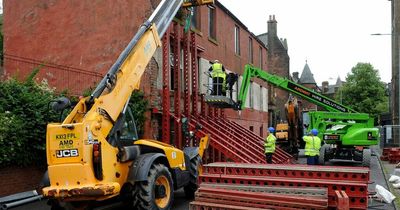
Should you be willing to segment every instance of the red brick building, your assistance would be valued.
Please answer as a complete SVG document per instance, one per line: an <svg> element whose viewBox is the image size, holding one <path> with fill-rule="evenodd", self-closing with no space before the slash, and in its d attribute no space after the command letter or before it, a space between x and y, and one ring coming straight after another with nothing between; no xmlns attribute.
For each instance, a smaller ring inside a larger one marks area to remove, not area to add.
<svg viewBox="0 0 400 210"><path fill-rule="evenodd" d="M40 79L46 79L51 86L55 87L60 91L67 89L75 95L90 87L94 87L114 62L141 25L158 5L159 0L134 0L78 1L26 0L24 1L4 1L4 67L6 75L17 75L24 78L35 66L43 65L40 75ZM269 64L269 59L280 60L276 50L272 57L267 46L256 36L226 8L216 0L215 5L208 7L204 6L196 8L192 22L192 29L196 34L196 43L199 78L199 92L206 95L209 78L205 74L210 66L209 61L216 59L220 60L229 72L243 73L244 65L249 63L264 69L272 69ZM255 78L251 85L246 104L248 108L240 112L226 109L225 114L227 118L237 122L260 136L265 136L268 124L268 87L266 83ZM149 99L153 111L161 108L162 89L162 51L159 49L148 66L143 79L141 88ZM161 122L160 115L152 114L149 110L144 137L161 139ZM288 57L286 48L284 61L274 62L274 67L278 67L282 63L287 63L282 69L288 72ZM241 78L234 89L239 90ZM178 19L174 19L179 24L184 24ZM234 92L234 100L238 96Z"/></svg>
<svg viewBox="0 0 400 210"><path fill-rule="evenodd" d="M18 74L22 76L27 74L28 67L32 67L32 63L56 64L42 76L51 84L61 90L65 88L72 89L76 92L93 86L109 68L141 24L151 13L160 1L145 1L141 0L134 3L127 0L90 2L92 1L62 1L29 0L25 1L4 1L4 33L5 73L12 75ZM193 24L199 50L199 66L200 72L205 72L209 67L208 61L218 59L223 63L227 70L241 74L245 64L250 63L265 69L267 68L268 52L265 44L253 34L228 10L217 1L213 7L200 7L196 8ZM231 110L227 111L228 118L233 119L258 134L263 135L268 123L268 108L266 83L259 81L254 81L247 105L250 109L244 111L240 114ZM151 79L153 85L144 88L148 95L152 92L159 95L161 75L159 69L161 65L160 53L156 53L144 79ZM203 74L202 82L207 84L207 78ZM54 70L58 67L64 70ZM154 102L153 107L158 105ZM203 94L206 89L202 89Z"/></svg>

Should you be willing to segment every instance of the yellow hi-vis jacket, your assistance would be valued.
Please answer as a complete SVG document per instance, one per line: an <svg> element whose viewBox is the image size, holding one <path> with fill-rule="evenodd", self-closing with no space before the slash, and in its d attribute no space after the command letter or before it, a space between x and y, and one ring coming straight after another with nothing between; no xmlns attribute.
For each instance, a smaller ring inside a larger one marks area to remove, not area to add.
<svg viewBox="0 0 400 210"><path fill-rule="evenodd" d="M223 78L224 82L226 80L226 76L225 72L223 72L222 68L222 64L220 63L214 63L212 66L212 70L211 74L212 78L219 77Z"/></svg>
<svg viewBox="0 0 400 210"><path fill-rule="evenodd" d="M303 139L306 142L305 147L305 155L308 156L315 156L319 155L319 153L321 146L321 139L317 136L304 136Z"/></svg>
<svg viewBox="0 0 400 210"><path fill-rule="evenodd" d="M265 153L274 153L275 151L275 146L276 138L271 132L265 140L264 145L265 149Z"/></svg>

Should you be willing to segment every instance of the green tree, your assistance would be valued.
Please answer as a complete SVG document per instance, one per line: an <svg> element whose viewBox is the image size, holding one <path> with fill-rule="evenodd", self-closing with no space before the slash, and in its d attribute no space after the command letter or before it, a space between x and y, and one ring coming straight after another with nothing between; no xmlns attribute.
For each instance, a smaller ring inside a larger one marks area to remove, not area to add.
<svg viewBox="0 0 400 210"><path fill-rule="evenodd" d="M46 126L48 121L56 121L57 115L47 109L49 102L54 99L55 95L52 89L48 86L46 82L38 83L35 81L35 77L40 69L36 68L33 72L25 81L21 81L11 78L3 82L0 81L0 167L11 165L19 165L19 166L35 164L40 165L45 165L46 156L45 149Z"/></svg>
<svg viewBox="0 0 400 210"><path fill-rule="evenodd" d="M376 123L379 115L383 113L388 112L388 96L385 95L385 84L382 82L378 72L371 64L367 63L359 63L354 67L352 68L351 73L348 74L346 78L346 82L340 89L342 96L342 103L351 107L359 112L366 113L375 118ZM336 95L336 100L339 101L340 94Z"/></svg>
<svg viewBox="0 0 400 210"><path fill-rule="evenodd" d="M0 14L0 63L1 61L0 65L3 65L3 14Z"/></svg>
<svg viewBox="0 0 400 210"><path fill-rule="evenodd" d="M143 135L144 131L144 124L146 120L145 112L148 111L149 105L149 103L147 99L145 99L144 94L143 92L138 90L133 92L130 101L130 108L131 106L133 116L135 120L139 137L140 139Z"/></svg>

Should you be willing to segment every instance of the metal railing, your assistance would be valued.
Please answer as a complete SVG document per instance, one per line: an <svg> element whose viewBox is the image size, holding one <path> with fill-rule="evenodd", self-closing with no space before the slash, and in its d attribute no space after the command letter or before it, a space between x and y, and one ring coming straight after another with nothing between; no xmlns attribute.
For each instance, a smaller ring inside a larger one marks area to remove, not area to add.
<svg viewBox="0 0 400 210"><path fill-rule="evenodd" d="M387 125L380 127L380 135L381 133L380 146L381 148L390 147L399 147L400 145L400 125Z"/></svg>
<svg viewBox="0 0 400 210"><path fill-rule="evenodd" d="M55 91L59 93L65 91L71 95L81 95L84 90L94 86L100 81L103 76L100 73L72 67L32 59L8 54L4 54L4 65L6 73L10 76L15 77L19 79L25 79L29 75L30 75L35 68L41 68L36 78L38 82L46 81L50 87L55 88Z"/></svg>
<svg viewBox="0 0 400 210"><path fill-rule="evenodd" d="M204 72L205 75L207 75L207 83L202 85L206 87L206 94L209 95L223 95L232 99L234 99L234 94L237 94L237 90L234 89L234 84L237 83L237 78L235 81L230 87L229 82L229 74L227 74L227 77L225 82L219 81L218 80L214 81L213 80L213 79L210 72Z"/></svg>

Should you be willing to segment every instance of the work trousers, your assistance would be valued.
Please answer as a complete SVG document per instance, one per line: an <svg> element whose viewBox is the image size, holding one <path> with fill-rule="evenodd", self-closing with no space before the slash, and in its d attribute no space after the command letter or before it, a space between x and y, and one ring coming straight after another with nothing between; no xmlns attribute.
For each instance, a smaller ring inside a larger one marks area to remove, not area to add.
<svg viewBox="0 0 400 210"><path fill-rule="evenodd" d="M269 164L272 164L272 159L273 153L265 153L266 158L266 162Z"/></svg>
<svg viewBox="0 0 400 210"><path fill-rule="evenodd" d="M221 95L225 96L226 94L225 90L224 92L223 89L223 85L224 79L221 77L214 77L213 80L213 88L212 95Z"/></svg>
<svg viewBox="0 0 400 210"><path fill-rule="evenodd" d="M319 161L319 156L307 156L307 165L318 165Z"/></svg>

